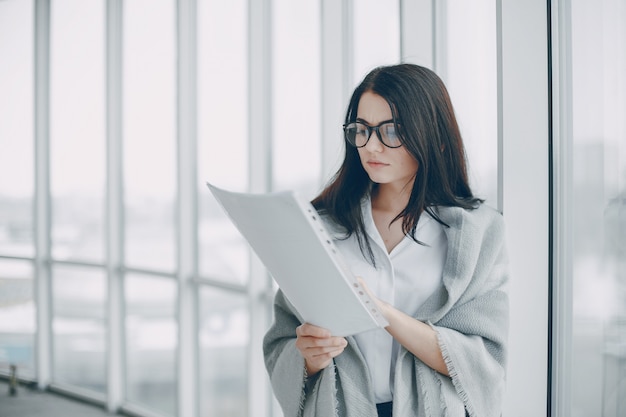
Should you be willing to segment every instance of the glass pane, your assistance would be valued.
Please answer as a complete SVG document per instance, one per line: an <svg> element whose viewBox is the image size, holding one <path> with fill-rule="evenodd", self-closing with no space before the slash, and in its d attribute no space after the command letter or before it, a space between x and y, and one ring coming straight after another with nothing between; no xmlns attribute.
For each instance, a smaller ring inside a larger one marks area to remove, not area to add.
<svg viewBox="0 0 626 417"><path fill-rule="evenodd" d="M353 2L353 24L354 72L354 85L358 84L370 70L378 66L396 64L400 61L400 13L398 0L360 0Z"/></svg>
<svg viewBox="0 0 626 417"><path fill-rule="evenodd" d="M200 301L199 336L201 376L201 416L206 417L233 416L243 416L248 415L247 387L247 355L249 344L249 314L246 295L235 294L221 290L204 287L200 291Z"/></svg>
<svg viewBox="0 0 626 417"><path fill-rule="evenodd" d="M320 42L321 42L320 2L316 0L294 2L289 0L278 0L273 2L272 31L273 47L272 51L273 63L273 111L272 148L273 186L275 190L296 189L309 199L313 198L320 189L321 161L321 84L320 76L321 60Z"/></svg>
<svg viewBox="0 0 626 417"><path fill-rule="evenodd" d="M445 29L445 35L438 45L438 53L444 56L440 60L437 72L444 80L449 91L467 151L470 181L474 193L494 208L498 207L497 189L498 185L497 86L496 2L492 0L476 0L471 2L443 2L438 4L443 7L445 22L439 22Z"/></svg>
<svg viewBox="0 0 626 417"><path fill-rule="evenodd" d="M106 151L105 146L105 96L104 92L105 72L104 52L105 18L104 2L100 1L66 0L53 0L51 6L50 73L50 156L52 207L52 256L57 259L77 259L102 262L104 258L104 246L103 242Z"/></svg>
<svg viewBox="0 0 626 417"><path fill-rule="evenodd" d="M213 198L205 185L206 180L230 190L243 191L248 190L248 57L248 18L247 0L227 1L203 0L198 3L198 79L199 83L198 100L199 115L198 120L199 244L200 273L206 276L230 282L243 283L247 281L249 265L249 253L247 245Z"/></svg>
<svg viewBox="0 0 626 417"><path fill-rule="evenodd" d="M0 254L17 256L30 257L34 256L33 229L34 156L33 145L34 141L33 118L34 107L33 98L33 9L31 1L8 0L0 2L0 79Z"/></svg>
<svg viewBox="0 0 626 417"><path fill-rule="evenodd" d="M54 266L52 271L53 339L53 364L54 380L90 389L102 393L106 392L106 287L106 276L101 269L66 266Z"/></svg>
<svg viewBox="0 0 626 417"><path fill-rule="evenodd" d="M572 258L573 284L572 321L571 416L582 416L622 417L626 412L626 117L626 4L622 1L603 0L596 2L571 1L573 127L572 200L569 205L572 211Z"/></svg>
<svg viewBox="0 0 626 417"><path fill-rule="evenodd" d="M126 314L126 360L127 398L143 407L170 415L176 415L177 388L176 377L177 325L175 308L177 295L176 282L170 279L136 274L128 274L125 280Z"/></svg>
<svg viewBox="0 0 626 417"><path fill-rule="evenodd" d="M173 270L175 266L176 130L176 97L175 2L171 0L130 0L124 2L124 52L123 56L124 112L123 136L124 140L124 175L126 236L125 245L125 255L127 263L132 266L153 269Z"/></svg>
<svg viewBox="0 0 626 417"><path fill-rule="evenodd" d="M0 372L10 372L9 365L16 365L17 377L34 378L35 374L35 338L36 324L33 283L33 268L30 262L7 260L0 260Z"/></svg>

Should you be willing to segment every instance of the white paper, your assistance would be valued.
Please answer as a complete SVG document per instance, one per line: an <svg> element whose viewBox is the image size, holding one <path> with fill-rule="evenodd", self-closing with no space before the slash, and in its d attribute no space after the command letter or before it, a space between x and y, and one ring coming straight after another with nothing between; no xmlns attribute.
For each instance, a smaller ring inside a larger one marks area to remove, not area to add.
<svg viewBox="0 0 626 417"><path fill-rule="evenodd" d="M208 187L240 232L246 239L284 293L299 313L301 320L328 329L334 336L346 336L386 326L387 322L377 309L375 303L360 286L356 279L346 267L338 250L312 205L291 191L276 193L260 194L238 193L224 190L207 183Z"/></svg>

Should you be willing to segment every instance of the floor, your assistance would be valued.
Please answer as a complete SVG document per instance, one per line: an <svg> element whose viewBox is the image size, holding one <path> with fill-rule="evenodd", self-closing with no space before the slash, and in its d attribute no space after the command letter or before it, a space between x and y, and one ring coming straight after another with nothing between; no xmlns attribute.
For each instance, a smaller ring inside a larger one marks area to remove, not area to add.
<svg viewBox="0 0 626 417"><path fill-rule="evenodd" d="M112 417L113 415L106 412L103 408L93 405L70 399L66 397L52 393L29 388L21 385L17 387L17 394L14 396L10 395L9 383L6 380L0 379L0 417L100 417Z"/></svg>

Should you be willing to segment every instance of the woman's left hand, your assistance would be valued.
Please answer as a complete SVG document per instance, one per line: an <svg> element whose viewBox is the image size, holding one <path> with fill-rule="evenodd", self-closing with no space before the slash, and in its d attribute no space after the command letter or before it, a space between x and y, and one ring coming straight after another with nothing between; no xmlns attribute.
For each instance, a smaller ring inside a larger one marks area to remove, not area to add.
<svg viewBox="0 0 626 417"><path fill-rule="evenodd" d="M435 330L427 324L412 317L397 309L390 304L381 300L371 292L362 278L357 277L359 284L362 288L371 298L376 303L377 307L381 313L389 323L385 328L392 337L409 351L433 369L445 375L449 375L447 367L443 358Z"/></svg>

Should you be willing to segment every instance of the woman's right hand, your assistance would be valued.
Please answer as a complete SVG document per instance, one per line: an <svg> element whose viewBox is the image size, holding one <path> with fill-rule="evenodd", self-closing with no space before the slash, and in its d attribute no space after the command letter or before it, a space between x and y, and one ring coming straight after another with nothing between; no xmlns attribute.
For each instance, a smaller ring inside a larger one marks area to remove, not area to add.
<svg viewBox="0 0 626 417"><path fill-rule="evenodd" d="M347 345L347 340L342 337L333 337L328 330L308 323L304 323L296 328L296 347L300 352L304 359L307 370L307 375L311 376L316 374L321 370L327 367L335 357L342 353Z"/></svg>

